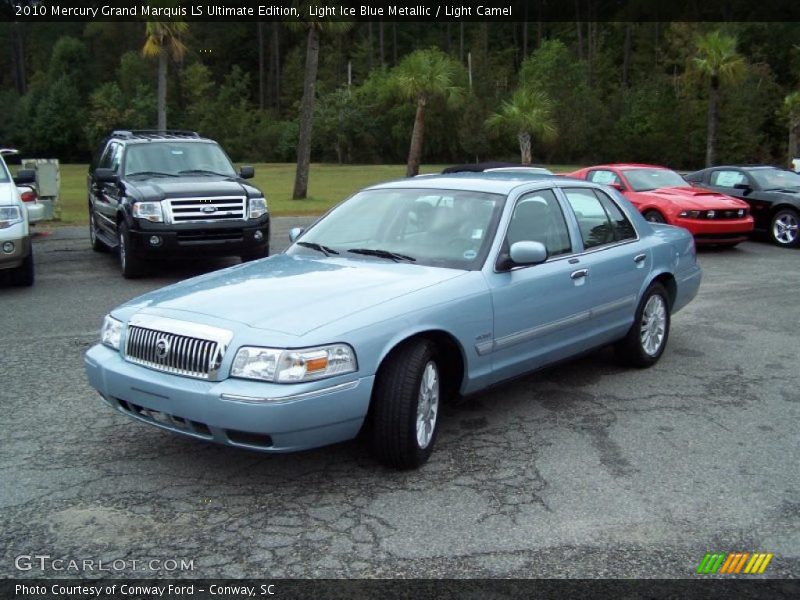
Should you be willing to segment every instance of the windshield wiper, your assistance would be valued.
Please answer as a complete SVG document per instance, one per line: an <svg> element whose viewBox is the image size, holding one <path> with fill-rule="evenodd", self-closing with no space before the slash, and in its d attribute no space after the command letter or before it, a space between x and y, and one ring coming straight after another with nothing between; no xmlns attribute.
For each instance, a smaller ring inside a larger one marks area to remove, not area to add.
<svg viewBox="0 0 800 600"><path fill-rule="evenodd" d="M228 175L209 170L203 169L190 169L188 170L182 170L178 172L179 175L186 174L194 173L205 174L224 177L231 177Z"/></svg>
<svg viewBox="0 0 800 600"><path fill-rule="evenodd" d="M174 177L178 177L175 174L156 171L138 171L140 172L129 173L126 175L127 177L140 176L153 176Z"/></svg>
<svg viewBox="0 0 800 600"><path fill-rule="evenodd" d="M380 249L358 248L353 249L349 249L348 252L353 253L384 258L390 259L396 262L403 261L410 261L415 262L416 260L414 257L385 250Z"/></svg>
<svg viewBox="0 0 800 600"><path fill-rule="evenodd" d="M315 250L321 252L327 256L334 255L338 255L339 252L329 247L313 242L305 242L301 241L296 243L297 245Z"/></svg>

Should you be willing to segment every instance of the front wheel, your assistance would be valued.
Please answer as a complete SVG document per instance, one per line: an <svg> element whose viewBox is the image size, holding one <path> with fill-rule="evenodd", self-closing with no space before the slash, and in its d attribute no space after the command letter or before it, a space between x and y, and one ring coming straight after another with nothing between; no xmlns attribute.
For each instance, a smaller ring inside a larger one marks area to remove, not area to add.
<svg viewBox="0 0 800 600"><path fill-rule="evenodd" d="M14 269L12 273L12 283L17 286L28 287L32 286L34 282L34 265L33 252L31 251L20 266Z"/></svg>
<svg viewBox="0 0 800 600"><path fill-rule="evenodd" d="M665 349L669 335L670 319L669 297L665 288L659 283L653 283L646 291L636 310L634 322L624 339L616 344L615 349L622 362L628 365L641 368L649 367L653 365L659 360Z"/></svg>
<svg viewBox="0 0 800 600"><path fill-rule="evenodd" d="M121 274L127 279L131 279L140 277L144 269L144 261L132 252L131 239L130 232L127 224L123 221L119 226L119 243L118 248Z"/></svg>
<svg viewBox="0 0 800 600"><path fill-rule="evenodd" d="M90 208L89 221L89 232L90 242L92 250L98 252L102 252L108 249L106 245L98 238L97 233L97 227L95 217L93 212Z"/></svg>
<svg viewBox="0 0 800 600"><path fill-rule="evenodd" d="M372 443L374 452L379 461L388 466L399 469L409 469L419 467L428 460L432 452L438 432L440 403L443 389L439 361L435 346L427 340L417 340L404 345L393 353L382 367L377 377L373 394L373 416Z"/></svg>
<svg viewBox="0 0 800 600"><path fill-rule="evenodd" d="M647 210L643 215L645 219L649 222L656 223L666 223L666 219L659 211L655 210Z"/></svg>
<svg viewBox="0 0 800 600"><path fill-rule="evenodd" d="M800 223L800 219L797 212L791 209L781 209L773 216L771 224L770 233L773 242L779 246L786 247L796 247L800 242L800 235L798 231L798 226Z"/></svg>

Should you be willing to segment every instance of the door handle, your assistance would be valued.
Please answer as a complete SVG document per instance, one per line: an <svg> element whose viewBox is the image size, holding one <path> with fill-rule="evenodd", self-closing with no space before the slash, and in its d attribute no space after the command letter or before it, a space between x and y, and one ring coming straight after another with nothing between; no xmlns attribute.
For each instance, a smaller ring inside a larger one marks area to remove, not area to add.
<svg viewBox="0 0 800 600"><path fill-rule="evenodd" d="M580 269L571 273L571 277L574 281L575 280L585 277L588 275L588 269Z"/></svg>
<svg viewBox="0 0 800 600"><path fill-rule="evenodd" d="M643 262L646 258L646 254L642 253L634 257L634 262L638 264L639 263Z"/></svg>

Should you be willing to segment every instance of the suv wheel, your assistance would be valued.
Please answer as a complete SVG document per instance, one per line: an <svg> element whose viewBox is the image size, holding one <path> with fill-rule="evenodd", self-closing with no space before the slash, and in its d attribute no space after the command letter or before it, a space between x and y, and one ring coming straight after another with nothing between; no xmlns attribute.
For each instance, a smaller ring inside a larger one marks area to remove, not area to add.
<svg viewBox="0 0 800 600"><path fill-rule="evenodd" d="M94 251L100 252L105 251L109 248L98 238L97 234L97 230L95 218L93 211L90 208L89 219L89 234L91 246Z"/></svg>
<svg viewBox="0 0 800 600"><path fill-rule="evenodd" d="M123 277L130 279L136 278L141 276L144 266L144 261L132 252L131 239L130 232L127 224L123 221L119 226L119 244L118 248L120 264L120 267Z"/></svg>
<svg viewBox="0 0 800 600"><path fill-rule="evenodd" d="M28 256L24 259L23 263L12 271L12 283L17 286L21 286L28 287L33 285L34 281L34 265L33 252L32 249Z"/></svg>

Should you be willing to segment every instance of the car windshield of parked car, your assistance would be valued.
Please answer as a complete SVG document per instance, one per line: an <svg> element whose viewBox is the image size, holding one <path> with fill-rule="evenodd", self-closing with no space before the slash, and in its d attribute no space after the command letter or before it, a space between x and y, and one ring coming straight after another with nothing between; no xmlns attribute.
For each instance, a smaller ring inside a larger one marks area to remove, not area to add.
<svg viewBox="0 0 800 600"><path fill-rule="evenodd" d="M688 184L679 174L674 171L667 169L632 169L623 171L632 189L637 192L647 191L667 187L678 187L687 186Z"/></svg>
<svg viewBox="0 0 800 600"><path fill-rule="evenodd" d="M748 172L753 178L762 190L795 189L800 188L800 175L791 171L773 168L767 169L754 169Z"/></svg>
<svg viewBox="0 0 800 600"><path fill-rule="evenodd" d="M124 171L125 176L133 176L137 174L175 176L209 176L220 175L228 177L235 176L236 172L227 156L217 144L202 142L150 142L152 143L132 144L128 147L125 158Z"/></svg>
<svg viewBox="0 0 800 600"><path fill-rule="evenodd" d="M470 191L434 189L379 189L359 192L337 207L308 231L288 250L289 254L320 253L372 260L389 260L434 266L465 269L479 269L488 253L505 199L503 195Z"/></svg>

